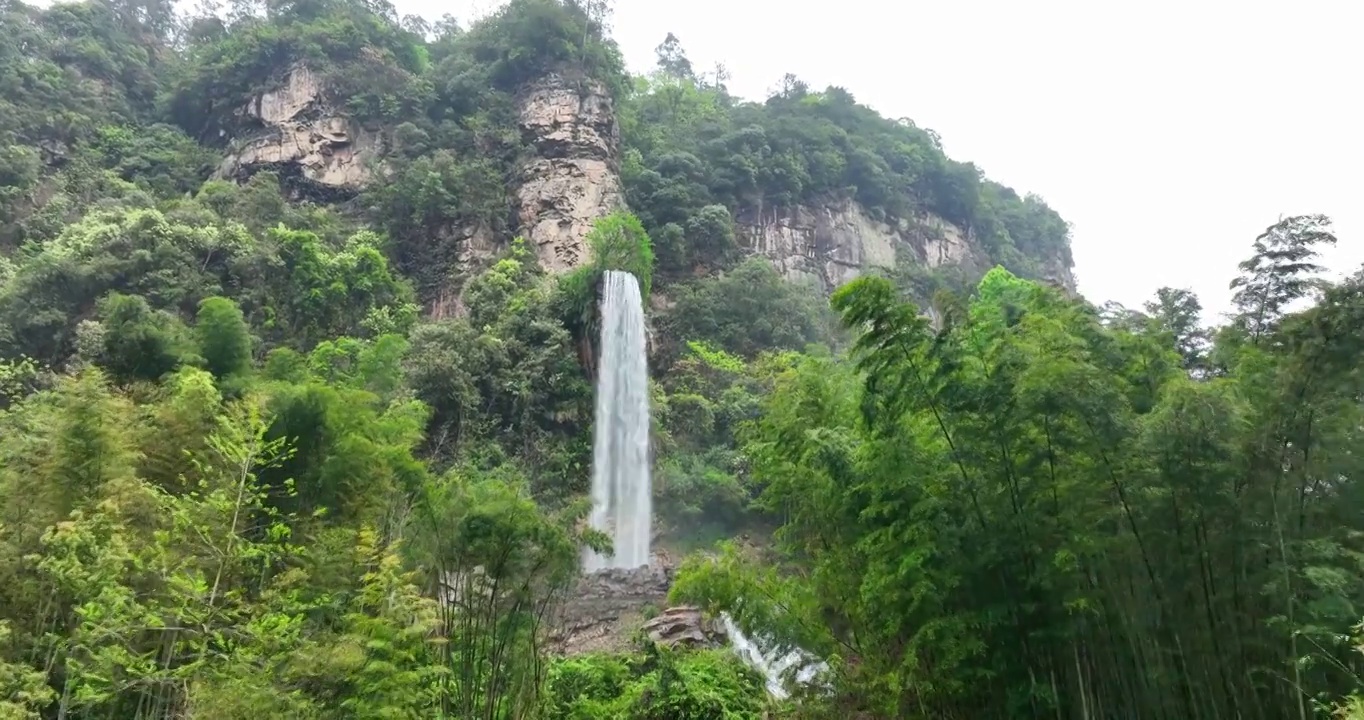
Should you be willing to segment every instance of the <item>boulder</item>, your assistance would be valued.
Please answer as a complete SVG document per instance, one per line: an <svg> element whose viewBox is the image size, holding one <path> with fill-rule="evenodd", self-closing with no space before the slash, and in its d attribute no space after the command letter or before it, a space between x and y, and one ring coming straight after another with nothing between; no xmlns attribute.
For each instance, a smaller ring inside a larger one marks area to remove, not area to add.
<svg viewBox="0 0 1364 720"><path fill-rule="evenodd" d="M651 642L670 647L719 647L725 642L726 634L721 626L705 618L700 608L689 606L669 607L658 615L645 622L642 629Z"/></svg>

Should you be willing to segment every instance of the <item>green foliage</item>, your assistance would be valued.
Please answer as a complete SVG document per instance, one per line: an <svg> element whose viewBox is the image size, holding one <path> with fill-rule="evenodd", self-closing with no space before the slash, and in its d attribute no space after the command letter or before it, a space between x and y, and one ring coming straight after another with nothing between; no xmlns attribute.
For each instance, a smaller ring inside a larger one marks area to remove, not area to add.
<svg viewBox="0 0 1364 720"><path fill-rule="evenodd" d="M110 291L143 297L151 309L191 314L201 298L218 293L235 279L233 259L244 255L252 242L239 227L197 227L175 222L155 210L129 210L90 214L77 224L70 225L56 238L21 255L12 278L0 290L0 353L25 355L51 362L64 359L74 348L76 322Z"/></svg>
<svg viewBox="0 0 1364 720"><path fill-rule="evenodd" d="M579 362L573 338L558 319L559 301L554 289L546 283L524 244L515 243L507 256L470 282L466 292L467 316L420 324L411 333L412 350L405 361L407 383L432 410L429 451L443 462L462 458L492 463L513 456L532 473L535 494L552 505L586 489L590 439L588 424L592 415L591 387Z"/></svg>
<svg viewBox="0 0 1364 720"><path fill-rule="evenodd" d="M591 264L600 271L617 270L633 273L639 283L642 297L647 298L650 293L653 273L654 257L651 241L638 218L628 212L617 212L602 217L595 222L585 241L591 255Z"/></svg>
<svg viewBox="0 0 1364 720"><path fill-rule="evenodd" d="M46 153L62 154L75 144L90 137L112 121L135 121L150 114L156 90L154 40L115 18L115 6L107 3L69 3L43 10L18 3L8 3L0 11L7 31L0 48L0 148L13 144L43 149Z"/></svg>
<svg viewBox="0 0 1364 720"><path fill-rule="evenodd" d="M276 302L264 307L266 327L307 346L327 337L404 332L415 322L417 310L410 287L390 271L386 257L380 252L378 236L368 232L357 233L338 251L330 249L314 233L278 227L270 232L270 238L278 253L278 273L269 278Z"/></svg>
<svg viewBox="0 0 1364 720"><path fill-rule="evenodd" d="M0 359L0 410L25 397L38 389L45 379L43 369L31 358L21 356L16 359Z"/></svg>
<svg viewBox="0 0 1364 720"><path fill-rule="evenodd" d="M171 197L195 192L208 176L218 159L214 153L199 145L178 129L163 123L146 126L107 126L99 129L88 148L93 164L110 171L123 180L132 183L158 197Z"/></svg>
<svg viewBox="0 0 1364 720"><path fill-rule="evenodd" d="M481 154L461 160L454 153L441 149L430 155L421 155L410 161L398 160L392 181L377 184L366 193L377 223L393 241L387 251L398 260L399 266L428 296L437 292L449 281L449 275L458 265L461 238L456 235L462 227L485 232L502 228L510 203L501 167ZM419 146L402 150L416 154L425 148Z"/></svg>
<svg viewBox="0 0 1364 720"><path fill-rule="evenodd" d="M496 88L512 91L528 82L540 79L550 72L571 68L582 75L603 79L610 85L620 85L623 77L623 64L615 44L604 37L604 6L586 2L550 0L514 0L462 37L463 47L474 61L487 64L486 76Z"/></svg>
<svg viewBox="0 0 1364 720"><path fill-rule="evenodd" d="M206 25L216 23L221 31L200 33L192 44L189 65L175 76L168 107L175 122L196 138L209 137L209 131L230 125L230 114L257 93L271 88L284 70L299 64L314 69L358 117L379 119L420 109L430 90L417 74L425 69L425 54L421 49L421 39L401 28L393 17L381 13L376 5L342 0L335 2L304 2L273 5L265 17L249 15L236 18L224 28L218 18L200 20Z"/></svg>
<svg viewBox="0 0 1364 720"><path fill-rule="evenodd" d="M1285 218L1271 226L1254 242L1255 254L1238 266L1244 274L1232 281L1230 287L1236 291L1233 298L1241 314L1241 326L1253 342L1272 330L1288 305L1306 296L1311 288L1310 275L1324 269L1310 262L1318 256L1317 245L1336 245L1336 237L1332 234L1330 220L1321 214Z"/></svg>
<svg viewBox="0 0 1364 720"><path fill-rule="evenodd" d="M722 70L699 74L672 35L658 48L659 72L628 79L597 0L515 0L468 29L401 18L387 2L235 0L219 17L175 17L170 3L117 1L0 8L0 360L0 716L22 718L721 718L1306 717L1311 712L1356 713L1363 662L1346 637L1364 607L1360 507L1364 275L1333 284L1316 279L1315 252L1336 241L1324 216L1288 217L1265 230L1233 285L1238 314L1228 327L1207 331L1191 293L1163 288L1144 312L1093 308L1029 281L1069 268L1068 227L1039 197L1019 195L946 156L932 131L880 116L837 87L815 92L791 76L762 104L731 97ZM828 669L779 708L732 653L650 650L627 656L545 657L555 606L572 585L582 548L603 542L586 524L598 284L605 269L631 271L654 302L652 438L658 531L671 549L743 534L686 561L670 598L724 613L776 652L802 647ZM545 275L525 239L501 245L521 221L513 188L532 159L557 150L522 135L517 101L550 74L571 91L609 90L620 120L622 187L630 208L598 220L587 240L591 261L554 279ZM888 279L862 277L839 290L832 304L741 250L738 229L791 208L853 201L888 225L962 228L990 265L941 271L903 265ZM256 130L242 106L304 67L325 89L312 111L345 114L382 140L385 179L335 208L290 200L300 181L289 167L238 182L208 179L224 145ZM498 246L504 251L483 268L465 263Z"/></svg>
<svg viewBox="0 0 1364 720"><path fill-rule="evenodd" d="M391 271L373 233L358 232L336 250L313 232L276 227L263 237L252 235L245 227L210 216L209 221L182 219L154 210L120 210L92 213L49 242L30 248L20 256L10 279L0 287L0 353L26 355L49 362L61 362L77 349L76 328L106 293L139 296L150 310L190 319L206 297L224 296L236 301L270 341L305 347L337 334L362 336L405 331L416 320L411 288Z"/></svg>
<svg viewBox="0 0 1364 720"><path fill-rule="evenodd" d="M760 259L750 259L722 275L670 288L669 293L675 305L661 322L669 337L705 340L729 352L750 358L767 349L802 350L808 344L833 341L834 337L833 321L815 289L784 281L770 264Z"/></svg>
<svg viewBox="0 0 1364 720"><path fill-rule="evenodd" d="M45 681L45 676L42 671L21 664L0 660L0 696L5 699L0 701L0 716L8 720L38 720L41 716L38 711L50 704L55 698L55 694ZM0 622L0 650L13 651L9 644L11 633L8 623Z"/></svg>
<svg viewBox="0 0 1364 720"><path fill-rule="evenodd" d="M239 307L229 299L220 297L210 297L200 303L195 323L195 332L198 343L199 354L204 360L206 369L218 380L242 376L250 371L252 360L252 345L248 326Z"/></svg>
<svg viewBox="0 0 1364 720"><path fill-rule="evenodd" d="M602 274L601 269L592 265L586 265L563 274L558 278L554 299L554 312L560 321L579 342L591 342L598 334L599 320L597 308L599 287Z"/></svg>
<svg viewBox="0 0 1364 720"><path fill-rule="evenodd" d="M546 715L551 720L741 720L762 718L766 702L761 677L727 650L697 651L676 651L663 648L649 648L644 658L624 658L613 655L588 655L569 658L553 663L549 673Z"/></svg>
<svg viewBox="0 0 1364 720"><path fill-rule="evenodd" d="M1328 289L1320 304L1281 320L1260 345L1218 339L1225 372L1214 379L1180 361L1196 322L1196 298L1165 293L1157 302L1163 321L1102 327L1095 312L997 268L983 278L967 308L934 330L886 279L862 278L839 290L832 302L858 336L850 360L808 357L780 372L758 420L741 433L760 507L782 518L772 558L747 557L733 548L716 559L689 560L674 588L674 599L730 612L745 630L812 651L829 661L834 693L807 701L879 717L1002 717L1067 715L1078 701L1102 715L1110 703L1149 717L1182 717L1273 706L1266 716L1290 716L1353 688L1359 663L1341 643L1341 631L1358 620L1357 533L1334 518L1357 500L1348 480L1359 467L1342 452L1358 439L1355 364L1357 338L1341 330L1361 313L1359 277ZM1311 489L1327 475L1345 483L1326 495ZM1261 673L1291 678L1289 684L1249 680Z"/></svg>
<svg viewBox="0 0 1364 720"><path fill-rule="evenodd" d="M207 372L185 366L167 378L163 389L123 394L92 368L50 390L22 396L0 418L0 599L6 609L0 675L14 717L36 717L63 697L74 716L162 717L173 708L200 717L244 717L255 711L299 717L469 717L474 708L520 717L534 708L544 676L539 654L545 609L576 571L581 539L571 531L581 510L555 516L542 511L507 473L483 474L474 467L436 481L411 453L426 423L425 409L405 396L400 367L407 344L397 337L325 342L286 371L283 348L259 380L238 366L241 336L227 343L214 336L244 329L229 300L205 301L198 329L209 365L222 364L241 397L225 403ZM431 595L456 578L465 578L458 595L471 600L492 580L497 601L439 609ZM53 658L47 673L12 661L40 650ZM409 550L400 549L396 536L413 536ZM408 515L393 516L391 509L411 503Z"/></svg>
<svg viewBox="0 0 1364 720"><path fill-rule="evenodd" d="M659 456L654 472L657 519L666 537L683 545L704 544L762 524L762 518L751 511L750 503L755 494L746 472L746 460L735 441L742 426L758 417L762 397L772 390L770 374L790 359L780 354L766 354L751 363L700 341L691 341L686 354L673 363L662 380L651 406L654 418L654 444Z"/></svg>
<svg viewBox="0 0 1364 720"><path fill-rule="evenodd" d="M112 293L99 302L99 324L95 331L103 340L98 360L113 378L125 382L136 380L156 380L175 369L185 351L184 330L175 316L164 312L153 312L142 297Z"/></svg>

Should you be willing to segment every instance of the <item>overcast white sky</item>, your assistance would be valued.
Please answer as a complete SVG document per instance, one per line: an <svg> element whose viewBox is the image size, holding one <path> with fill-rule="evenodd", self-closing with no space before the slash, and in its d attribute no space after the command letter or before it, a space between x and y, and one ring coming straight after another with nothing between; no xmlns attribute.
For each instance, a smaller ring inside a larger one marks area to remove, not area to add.
<svg viewBox="0 0 1364 720"><path fill-rule="evenodd" d="M1071 223L1079 290L1092 301L1116 300L1136 308L1162 285L1193 288L1203 300L1208 321L1230 308L1227 285L1254 238L1281 215L1322 212L1334 218L1340 244L1324 261L1337 276L1364 263L1364 42L1364 4L1355 0L1182 0L1147 0L1125 3L1072 0L848 0L809 4L768 0L613 0L612 28L633 71L651 69L654 49L669 31L676 33L698 70L725 62L733 92L759 100L789 71L818 89L835 83L888 117L907 116L939 133L950 156L976 162L993 179L1043 197ZM435 18L448 11L463 23L498 8L496 0L396 0L400 12Z"/></svg>

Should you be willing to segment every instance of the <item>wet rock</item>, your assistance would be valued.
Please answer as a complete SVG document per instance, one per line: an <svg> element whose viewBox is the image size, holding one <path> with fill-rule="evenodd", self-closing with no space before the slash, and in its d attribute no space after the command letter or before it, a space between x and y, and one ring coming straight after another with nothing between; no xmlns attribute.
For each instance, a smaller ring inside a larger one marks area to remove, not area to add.
<svg viewBox="0 0 1364 720"><path fill-rule="evenodd" d="M620 651L630 647L646 619L646 609L664 606L674 575L674 567L657 561L657 556L653 564L631 569L612 568L584 575L569 591L551 619L550 645L552 650L566 655L603 650Z"/></svg>

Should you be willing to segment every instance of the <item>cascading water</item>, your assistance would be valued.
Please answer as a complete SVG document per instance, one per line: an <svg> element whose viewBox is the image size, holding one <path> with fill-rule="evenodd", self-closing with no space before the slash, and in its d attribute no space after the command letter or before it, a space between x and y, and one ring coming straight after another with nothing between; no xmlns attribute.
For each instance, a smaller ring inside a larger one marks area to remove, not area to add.
<svg viewBox="0 0 1364 720"><path fill-rule="evenodd" d="M595 413L591 527L612 536L614 555L603 556L589 549L585 551L584 570L590 572L606 568L633 568L649 564L651 521L651 477L649 461L650 410L643 307L638 280L629 272L605 271L601 302L601 343Z"/></svg>
<svg viewBox="0 0 1364 720"><path fill-rule="evenodd" d="M788 694L783 684L783 677L788 670L794 667L798 667L793 678L796 683L804 685L815 679L827 668L826 664L817 660L800 649L794 649L784 655L776 656L773 652L765 650L752 640L743 634L728 614L721 614L721 620L733 649L745 663L756 669L764 676L767 690L773 696L780 699L786 698Z"/></svg>
<svg viewBox="0 0 1364 720"><path fill-rule="evenodd" d="M651 523L651 476L649 458L650 407L642 297L636 277L628 272L608 271L604 275L600 310L601 322L600 350L595 415L591 527L612 536L614 554L604 556L587 548L582 562L586 573L609 568L635 568L649 564ZM764 674L770 694L785 698L781 675L794 665L801 665L794 679L801 684L811 681L824 666L798 650L776 658L741 633L727 614L721 618L733 647L743 660Z"/></svg>

